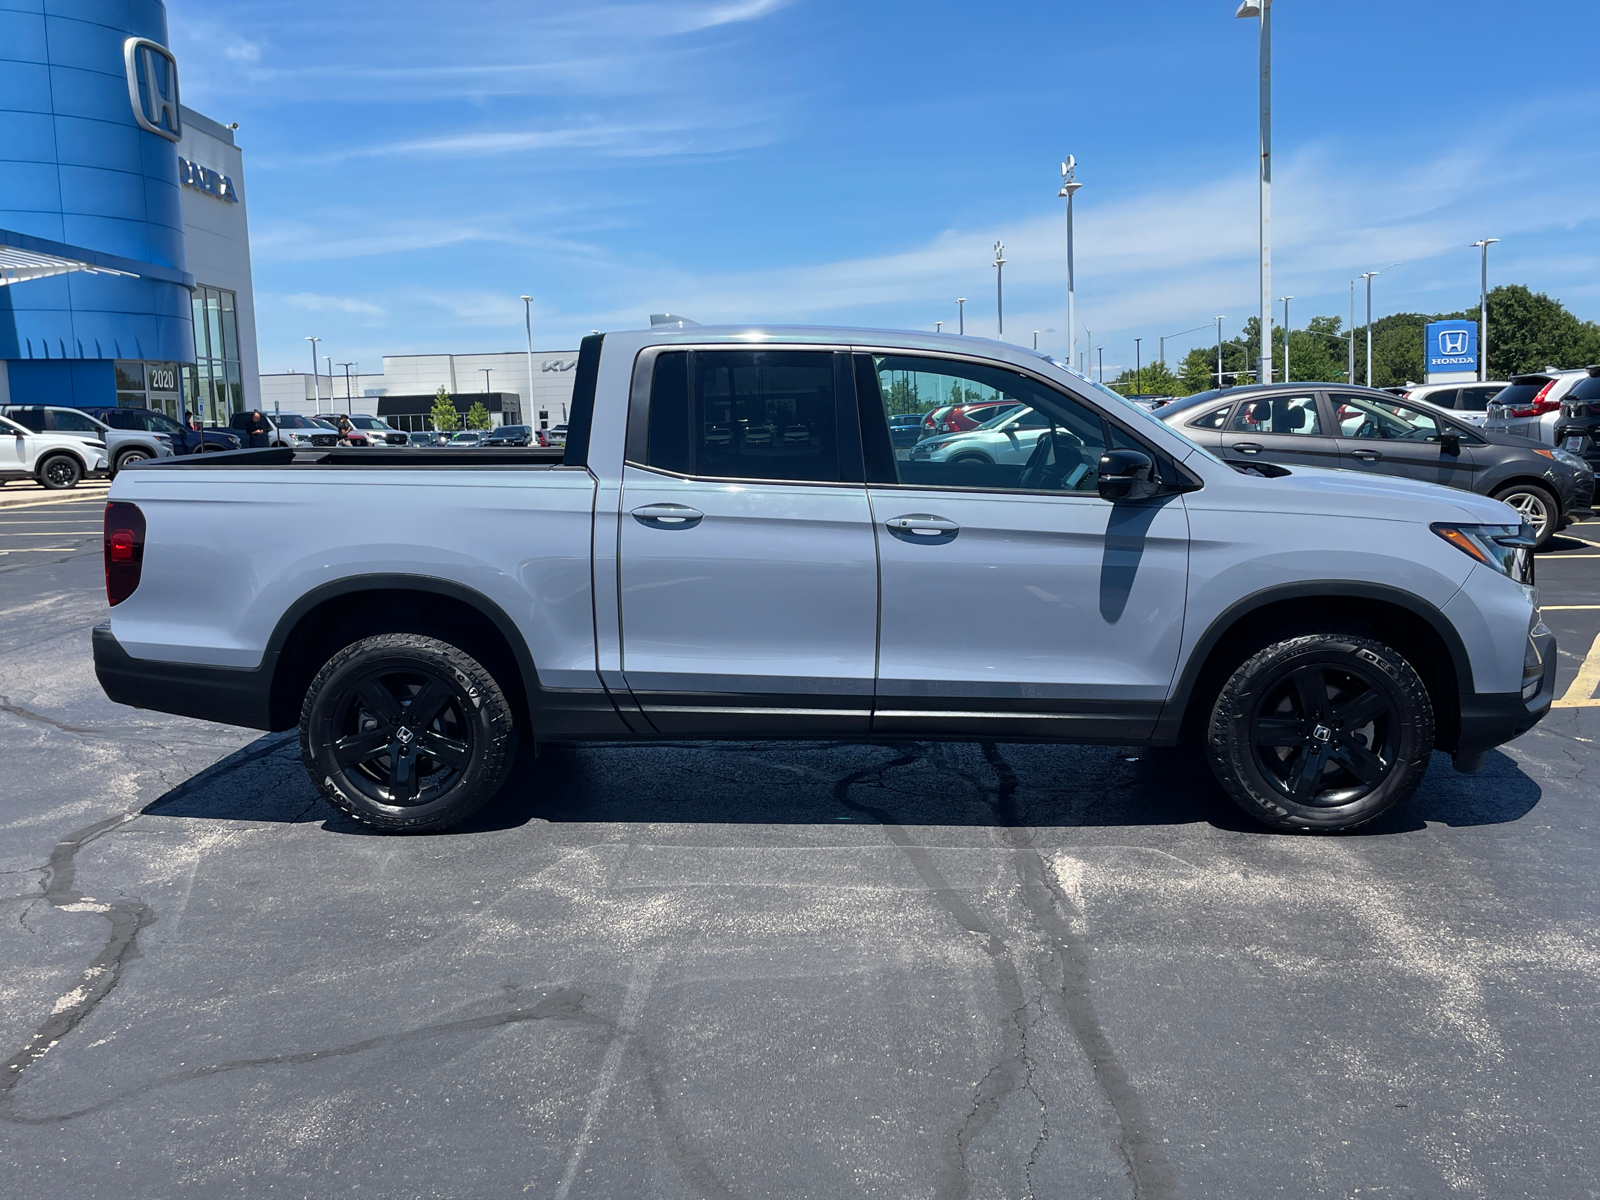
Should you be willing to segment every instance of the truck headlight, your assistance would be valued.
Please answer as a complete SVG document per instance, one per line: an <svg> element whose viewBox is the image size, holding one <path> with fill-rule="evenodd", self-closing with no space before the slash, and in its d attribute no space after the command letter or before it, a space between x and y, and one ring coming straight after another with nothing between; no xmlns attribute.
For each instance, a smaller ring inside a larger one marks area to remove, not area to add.
<svg viewBox="0 0 1600 1200"><path fill-rule="evenodd" d="M1533 549L1538 542L1531 524L1503 525L1434 523L1430 527L1437 535L1477 561L1522 584L1533 584Z"/></svg>

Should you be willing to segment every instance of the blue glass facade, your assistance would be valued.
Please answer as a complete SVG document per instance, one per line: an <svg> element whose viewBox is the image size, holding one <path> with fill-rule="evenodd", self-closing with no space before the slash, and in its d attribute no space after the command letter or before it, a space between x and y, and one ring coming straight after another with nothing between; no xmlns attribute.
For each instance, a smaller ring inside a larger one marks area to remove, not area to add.
<svg viewBox="0 0 1600 1200"><path fill-rule="evenodd" d="M166 11L160 0L0 0L0 244L94 264L123 274L72 273L0 286L0 359L7 360L10 397L14 403L115 404L114 359L193 362L195 356L175 142L141 127L129 95L127 39L136 37L167 45Z"/></svg>

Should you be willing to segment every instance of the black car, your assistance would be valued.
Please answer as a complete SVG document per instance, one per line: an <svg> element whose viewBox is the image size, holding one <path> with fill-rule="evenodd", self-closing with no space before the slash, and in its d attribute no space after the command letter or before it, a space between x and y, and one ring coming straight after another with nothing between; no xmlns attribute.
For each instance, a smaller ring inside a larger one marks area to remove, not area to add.
<svg viewBox="0 0 1600 1200"><path fill-rule="evenodd" d="M1595 472L1583 459L1560 447L1553 449L1531 439L1480 429L1433 405L1373 389L1325 383L1291 383L1216 390L1185 397L1161 408L1154 415L1225 459L1240 465L1264 461L1286 466L1341 468L1398 476L1460 488L1505 501L1534 527L1541 546L1569 523L1591 516Z"/></svg>
<svg viewBox="0 0 1600 1200"><path fill-rule="evenodd" d="M143 431L168 435L175 455L194 453L198 451L217 452L240 449L242 443L241 438L217 429L207 429L201 432L190 429L164 413L146 408L116 407L88 409L90 414L112 428L131 431Z"/></svg>
<svg viewBox="0 0 1600 1200"><path fill-rule="evenodd" d="M524 447L531 445L533 434L531 426L523 425L504 425L488 432L481 445L497 447L517 446Z"/></svg>
<svg viewBox="0 0 1600 1200"><path fill-rule="evenodd" d="M1590 366L1588 376L1574 384L1562 400L1560 414L1555 429L1555 444L1558 448L1582 458L1596 471L1600 471L1600 366Z"/></svg>

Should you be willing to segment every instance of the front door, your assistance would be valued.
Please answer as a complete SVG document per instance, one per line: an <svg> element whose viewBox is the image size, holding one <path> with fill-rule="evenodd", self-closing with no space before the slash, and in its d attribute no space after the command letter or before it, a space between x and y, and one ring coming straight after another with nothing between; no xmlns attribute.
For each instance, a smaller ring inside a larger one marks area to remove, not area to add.
<svg viewBox="0 0 1600 1200"><path fill-rule="evenodd" d="M1444 429L1435 414L1406 406L1404 400L1382 401L1365 394L1331 393L1330 398L1339 432L1341 466L1377 474L1391 475L1471 490L1474 467L1471 451L1465 443L1472 437L1458 438L1454 451L1442 445Z"/></svg>
<svg viewBox="0 0 1600 1200"><path fill-rule="evenodd" d="M1097 495L1097 464L1108 443L1131 447L1137 443L1088 405L1030 377L999 367L950 359L861 355L856 362L867 446L888 444L882 407L903 401L890 383L908 381L923 402L971 390L996 389L1044 419L1026 462L977 466L917 457L902 448L869 476L880 558L882 609L874 731L893 734L1137 741L1148 735L1172 684L1181 639L1187 571L1188 523L1181 496L1114 505Z"/></svg>
<svg viewBox="0 0 1600 1200"><path fill-rule="evenodd" d="M877 565L870 509L859 466L859 444L847 355L823 351L706 350L661 352L655 360L647 419L634 414L640 434L631 440L623 480L619 557L623 676L654 728L663 734L741 736L774 732L861 735L869 729L877 624Z"/></svg>
<svg viewBox="0 0 1600 1200"><path fill-rule="evenodd" d="M1235 459L1264 459L1275 463L1335 468L1340 465L1338 443L1323 426L1315 392L1274 391L1241 400L1222 434L1221 443L1223 457Z"/></svg>
<svg viewBox="0 0 1600 1200"><path fill-rule="evenodd" d="M0 478L24 473L24 466L29 461L27 442L27 435L23 427L0 419Z"/></svg>

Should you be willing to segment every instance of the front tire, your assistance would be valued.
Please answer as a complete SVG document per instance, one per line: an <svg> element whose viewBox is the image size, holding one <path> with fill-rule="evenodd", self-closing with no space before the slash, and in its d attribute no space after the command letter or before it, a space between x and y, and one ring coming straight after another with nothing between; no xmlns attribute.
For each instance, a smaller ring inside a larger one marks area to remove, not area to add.
<svg viewBox="0 0 1600 1200"><path fill-rule="evenodd" d="M1327 633L1295 637L1267 646L1242 663L1223 686L1212 708L1206 748L1213 773L1229 796L1254 818L1277 829L1330 831L1349 829L1373 821L1409 797L1421 781L1434 747L1434 715L1425 685L1408 662L1385 643L1359 636Z"/></svg>
<svg viewBox="0 0 1600 1200"><path fill-rule="evenodd" d="M1544 487L1530 483L1517 483L1502 489L1494 494L1494 498L1503 501L1518 512L1522 520L1533 526L1535 535L1538 540L1535 549L1544 550L1556 532L1560 514L1560 506L1554 495Z"/></svg>
<svg viewBox="0 0 1600 1200"><path fill-rule="evenodd" d="M509 703L492 674L475 659L450 643L414 634L386 634L366 638L336 653L315 676L303 703L300 723L302 758L314 784L337 809L363 824L387 832L423 832L441 830L475 813L501 786L509 769L514 724Z"/></svg>
<svg viewBox="0 0 1600 1200"><path fill-rule="evenodd" d="M66 490L75 487L82 477L82 467L78 460L70 454L58 454L47 459L40 465L37 477L40 485L49 490Z"/></svg>
<svg viewBox="0 0 1600 1200"><path fill-rule="evenodd" d="M122 470L132 464L145 461L153 456L141 449L135 449L124 452L116 459L112 473L113 477Z"/></svg>

